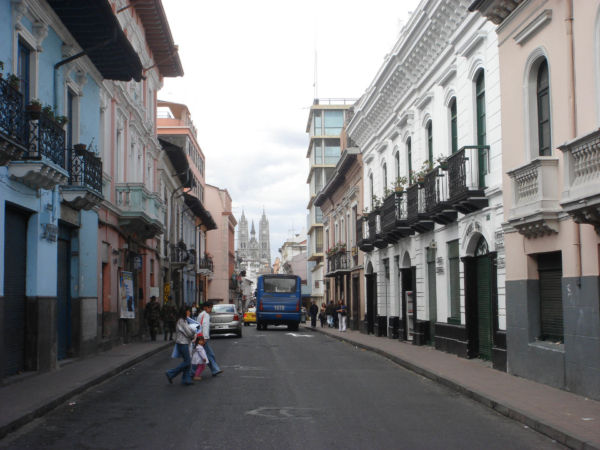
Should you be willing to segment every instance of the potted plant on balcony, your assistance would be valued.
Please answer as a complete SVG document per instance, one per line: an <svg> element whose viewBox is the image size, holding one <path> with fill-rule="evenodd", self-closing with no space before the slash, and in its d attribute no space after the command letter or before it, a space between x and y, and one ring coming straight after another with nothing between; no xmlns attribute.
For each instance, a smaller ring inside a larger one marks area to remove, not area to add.
<svg viewBox="0 0 600 450"><path fill-rule="evenodd" d="M384 198L386 198L394 194L394 190L390 189L386 188L384 188Z"/></svg>
<svg viewBox="0 0 600 450"><path fill-rule="evenodd" d="M404 191L404 186L408 184L408 179L409 178L400 176L396 178L396 179L393 183L394 189L396 193L399 193Z"/></svg>
<svg viewBox="0 0 600 450"><path fill-rule="evenodd" d="M7 82L8 82L10 86L18 91L20 91L20 87L21 79L20 77L14 74L9 74L7 78Z"/></svg>
<svg viewBox="0 0 600 450"><path fill-rule="evenodd" d="M64 126L70 122L69 118L66 116L56 116L55 121L57 123L62 127L64 128Z"/></svg>
<svg viewBox="0 0 600 450"><path fill-rule="evenodd" d="M54 109L51 105L47 105L43 107L41 111L44 115L53 121L55 120L55 113Z"/></svg>
<svg viewBox="0 0 600 450"><path fill-rule="evenodd" d="M340 252L345 252L347 247L347 244L340 241L338 241L337 245L336 243L337 251Z"/></svg>
<svg viewBox="0 0 600 450"><path fill-rule="evenodd" d="M362 218L365 222L368 221L369 213L369 209L370 208L366 207L363 209Z"/></svg>
<svg viewBox="0 0 600 450"><path fill-rule="evenodd" d="M74 144L73 148L78 155L83 156L87 150L87 146L85 144L79 143L78 144Z"/></svg>
<svg viewBox="0 0 600 450"><path fill-rule="evenodd" d="M373 213L377 215L381 214L380 213L381 205L381 200L375 195L372 196L372 201Z"/></svg>
<svg viewBox="0 0 600 450"><path fill-rule="evenodd" d="M43 103L38 99L32 99L28 105L25 107L26 111L30 113L32 119L34 120L38 120L40 116L42 111Z"/></svg>
<svg viewBox="0 0 600 450"><path fill-rule="evenodd" d="M435 160L438 165L439 165L441 169L445 171L449 169L448 168L447 157L440 154Z"/></svg>

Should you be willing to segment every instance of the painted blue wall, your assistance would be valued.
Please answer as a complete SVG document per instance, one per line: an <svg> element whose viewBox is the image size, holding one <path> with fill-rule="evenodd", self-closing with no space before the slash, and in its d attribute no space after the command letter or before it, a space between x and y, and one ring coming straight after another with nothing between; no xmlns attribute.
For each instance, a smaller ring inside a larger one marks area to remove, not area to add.
<svg viewBox="0 0 600 450"><path fill-rule="evenodd" d="M39 85L38 98L45 104L54 105L54 65L62 60L62 48L63 42L56 34L52 28L49 28L47 37L42 44L44 52L38 54L39 74ZM64 65L58 72L57 85L61 93L64 85ZM61 95L57 95L58 98L57 107L58 112L63 111L64 101Z"/></svg>
<svg viewBox="0 0 600 450"><path fill-rule="evenodd" d="M10 1L4 0L0 2L0 61L3 61L5 66L3 72L5 74L12 71L12 50L13 34L11 6Z"/></svg>
<svg viewBox="0 0 600 450"><path fill-rule="evenodd" d="M87 82L83 89L83 97L80 97L80 116L81 118L79 131L80 133L80 142L89 146L93 139L95 148L99 143L100 113L100 88L92 78L91 76L87 75Z"/></svg>

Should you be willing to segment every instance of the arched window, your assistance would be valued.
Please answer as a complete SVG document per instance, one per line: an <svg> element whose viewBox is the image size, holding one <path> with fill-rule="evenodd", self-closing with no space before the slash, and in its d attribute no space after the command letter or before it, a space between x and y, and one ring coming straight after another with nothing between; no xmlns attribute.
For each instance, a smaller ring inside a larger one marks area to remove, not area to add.
<svg viewBox="0 0 600 450"><path fill-rule="evenodd" d="M486 146L486 109L485 86L485 78L484 71L480 70L476 80L476 92L477 136L477 145L482 146ZM479 187L485 187L485 176L488 172L488 151L484 148L479 148Z"/></svg>
<svg viewBox="0 0 600 450"><path fill-rule="evenodd" d="M384 192L386 188L387 189L388 186L387 181L387 165L388 164L384 163L382 168L383 182L383 186Z"/></svg>
<svg viewBox="0 0 600 450"><path fill-rule="evenodd" d="M408 164L409 176L409 184L412 184L413 173L412 162L412 149L411 138L408 138L407 143L406 141L407 155Z"/></svg>
<svg viewBox="0 0 600 450"><path fill-rule="evenodd" d="M456 98L453 98L450 105L450 118L451 140L451 150L454 154L458 149L458 143L457 120L457 103Z"/></svg>
<svg viewBox="0 0 600 450"><path fill-rule="evenodd" d="M400 177L401 176L400 167L400 151L397 151L395 157L396 169L396 177Z"/></svg>
<svg viewBox="0 0 600 450"><path fill-rule="evenodd" d="M549 76L547 59L543 61L539 66L537 78L537 101L538 123L539 149L539 156L552 156L551 139L550 140L551 132L550 97L549 96Z"/></svg>
<svg viewBox="0 0 600 450"><path fill-rule="evenodd" d="M428 157L429 167L432 168L433 166L433 142L432 127L432 123L433 122L429 121L426 128L427 130L427 137L428 153Z"/></svg>

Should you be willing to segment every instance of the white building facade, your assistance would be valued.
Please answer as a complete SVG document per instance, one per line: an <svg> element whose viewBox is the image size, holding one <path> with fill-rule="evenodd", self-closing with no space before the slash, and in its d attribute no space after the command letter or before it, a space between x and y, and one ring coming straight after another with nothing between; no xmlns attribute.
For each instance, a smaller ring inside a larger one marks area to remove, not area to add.
<svg viewBox="0 0 600 450"><path fill-rule="evenodd" d="M361 150L364 164L364 198L368 211L358 222L359 246L365 253L366 299L365 332L422 345L434 345L437 349L468 358L477 357L493 361L495 369L506 370L506 333L504 287L504 266L500 100L497 38L494 25L479 16L468 13L469 0L432 0L421 2L365 94L355 106L355 115L348 127L348 135Z"/></svg>

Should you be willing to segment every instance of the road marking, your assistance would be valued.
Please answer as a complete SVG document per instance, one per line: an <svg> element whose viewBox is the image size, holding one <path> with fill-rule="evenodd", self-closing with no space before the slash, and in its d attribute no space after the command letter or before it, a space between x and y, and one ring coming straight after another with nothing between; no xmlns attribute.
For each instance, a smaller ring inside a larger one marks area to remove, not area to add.
<svg viewBox="0 0 600 450"><path fill-rule="evenodd" d="M241 378L245 378L260 379L267 379L268 377L252 376L241 376Z"/></svg>
<svg viewBox="0 0 600 450"><path fill-rule="evenodd" d="M264 417L274 419L312 419L311 417L305 416L300 416L294 415L293 410L300 414L304 411L315 411L319 409L311 408L305 408L283 407L261 407L247 412L244 414ZM279 415L269 414L265 413L269 411L280 414Z"/></svg>
<svg viewBox="0 0 600 450"><path fill-rule="evenodd" d="M299 335L292 333L288 333L285 335L291 335L295 337L314 337L311 335Z"/></svg>
<svg viewBox="0 0 600 450"><path fill-rule="evenodd" d="M226 368L230 368L237 371L263 371L268 369L258 367L244 366L239 365L235 365L233 366L221 366L219 367Z"/></svg>

